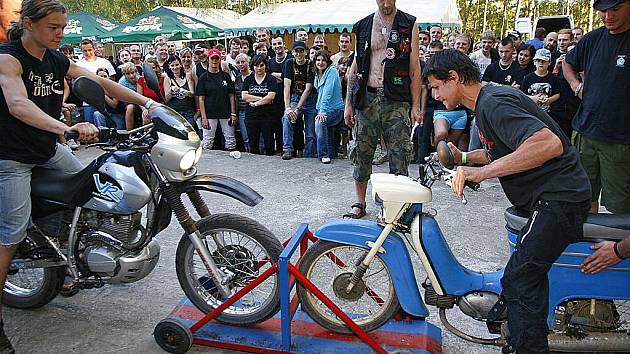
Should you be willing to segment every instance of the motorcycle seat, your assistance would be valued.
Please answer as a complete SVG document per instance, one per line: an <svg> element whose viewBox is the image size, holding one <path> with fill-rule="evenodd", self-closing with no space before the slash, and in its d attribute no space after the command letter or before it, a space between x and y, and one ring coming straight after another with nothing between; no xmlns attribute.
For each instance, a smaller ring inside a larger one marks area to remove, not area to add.
<svg viewBox="0 0 630 354"><path fill-rule="evenodd" d="M583 240L589 242L598 242L607 240L614 241L619 241L630 236L630 214L589 214L583 228L584 237ZM518 212L514 206L506 209L504 215L506 222L506 227L511 231L517 233L527 224L528 216Z"/></svg>
<svg viewBox="0 0 630 354"><path fill-rule="evenodd" d="M82 170L75 173L65 173L58 170L54 170L36 167L32 170L31 183L31 196L45 199L66 204L71 204L78 192L82 190L81 186L87 181L92 181L91 176L96 170L97 164L93 162Z"/></svg>

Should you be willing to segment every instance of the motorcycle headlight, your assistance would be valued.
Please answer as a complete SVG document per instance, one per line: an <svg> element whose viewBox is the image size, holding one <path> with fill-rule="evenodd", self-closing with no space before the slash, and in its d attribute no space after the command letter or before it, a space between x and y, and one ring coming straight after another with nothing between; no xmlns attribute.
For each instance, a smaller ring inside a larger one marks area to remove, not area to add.
<svg viewBox="0 0 630 354"><path fill-rule="evenodd" d="M195 164L197 164L202 156L202 148L200 145L196 151L195 156Z"/></svg>
<svg viewBox="0 0 630 354"><path fill-rule="evenodd" d="M195 150L191 150L187 152L186 152L180 161L180 162L179 166L181 171L185 171L191 168L195 163L196 156L196 152Z"/></svg>

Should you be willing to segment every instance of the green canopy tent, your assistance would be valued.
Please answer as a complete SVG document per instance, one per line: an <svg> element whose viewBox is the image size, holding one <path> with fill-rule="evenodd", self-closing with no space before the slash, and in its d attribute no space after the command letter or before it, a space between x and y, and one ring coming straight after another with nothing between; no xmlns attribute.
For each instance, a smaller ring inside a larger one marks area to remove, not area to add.
<svg viewBox="0 0 630 354"><path fill-rule="evenodd" d="M212 38L217 37L222 30L199 19L195 19L167 8L160 6L148 13L137 17L121 25L106 36L99 37L103 42L126 43L149 42L154 40L157 35L164 35L169 40L191 40Z"/></svg>
<svg viewBox="0 0 630 354"><path fill-rule="evenodd" d="M81 11L71 13L67 16L68 20L67 25L64 30L64 38L62 42L64 44L78 44L84 39L96 40L101 37L106 36L119 25L119 24L96 15Z"/></svg>

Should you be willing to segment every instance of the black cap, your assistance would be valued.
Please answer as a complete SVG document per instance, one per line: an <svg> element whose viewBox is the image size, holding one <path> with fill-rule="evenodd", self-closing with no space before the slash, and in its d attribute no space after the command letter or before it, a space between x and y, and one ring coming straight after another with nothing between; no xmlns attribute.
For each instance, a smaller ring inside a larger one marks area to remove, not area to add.
<svg viewBox="0 0 630 354"><path fill-rule="evenodd" d="M195 45L193 49L193 52L203 51L207 51L207 46L205 44L199 43Z"/></svg>
<svg viewBox="0 0 630 354"><path fill-rule="evenodd" d="M306 44L302 41L295 41L293 44L293 50L300 49L306 50Z"/></svg>
<svg viewBox="0 0 630 354"><path fill-rule="evenodd" d="M621 4L627 0L596 0L594 3L593 7L597 10L601 11L605 11L620 4Z"/></svg>

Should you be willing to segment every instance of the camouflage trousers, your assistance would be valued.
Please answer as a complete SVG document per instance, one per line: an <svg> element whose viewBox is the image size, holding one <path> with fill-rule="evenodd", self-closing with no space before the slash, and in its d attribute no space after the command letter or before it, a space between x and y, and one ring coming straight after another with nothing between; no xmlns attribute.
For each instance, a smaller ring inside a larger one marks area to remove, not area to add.
<svg viewBox="0 0 630 354"><path fill-rule="evenodd" d="M368 181L372 170L372 162L377 144L382 135L388 150L389 172L395 174L408 175L408 166L412 158L411 126L409 114L410 110L410 104L406 102L401 102L390 100L383 95L382 90L376 93L367 92L367 104L365 108L357 112L355 119L355 125L353 129L353 141L350 147L350 158L354 165L353 177L355 181Z"/></svg>

